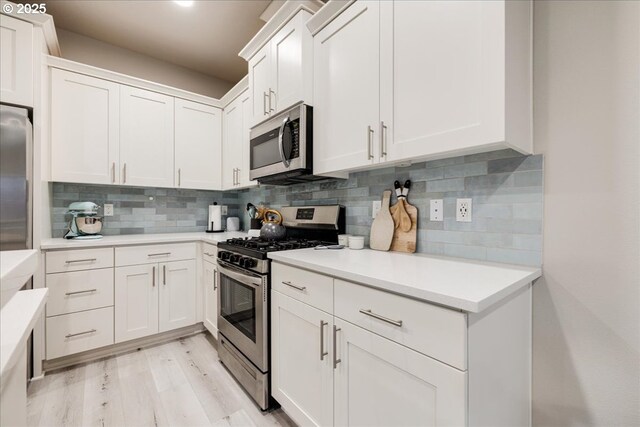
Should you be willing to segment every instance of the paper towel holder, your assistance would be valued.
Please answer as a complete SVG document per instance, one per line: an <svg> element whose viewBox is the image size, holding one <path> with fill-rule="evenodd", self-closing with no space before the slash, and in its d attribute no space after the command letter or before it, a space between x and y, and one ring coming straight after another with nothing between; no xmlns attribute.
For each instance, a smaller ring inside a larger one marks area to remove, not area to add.
<svg viewBox="0 0 640 427"><path fill-rule="evenodd" d="M214 202L213 205L209 205L209 224L205 231L207 233L221 233L226 231L221 227L218 230L214 229L215 227L214 221L212 219L211 208L214 206L218 206L218 202ZM220 226L222 226L221 216L220 218Z"/></svg>

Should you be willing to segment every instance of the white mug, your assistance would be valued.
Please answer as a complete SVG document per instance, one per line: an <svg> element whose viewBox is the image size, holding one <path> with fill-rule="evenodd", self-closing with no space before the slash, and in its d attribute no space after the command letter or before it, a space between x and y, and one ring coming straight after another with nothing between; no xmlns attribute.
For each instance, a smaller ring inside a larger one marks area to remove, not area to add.
<svg viewBox="0 0 640 427"><path fill-rule="evenodd" d="M227 225L226 230L229 231L239 231L240 227L239 217L228 217L227 220Z"/></svg>

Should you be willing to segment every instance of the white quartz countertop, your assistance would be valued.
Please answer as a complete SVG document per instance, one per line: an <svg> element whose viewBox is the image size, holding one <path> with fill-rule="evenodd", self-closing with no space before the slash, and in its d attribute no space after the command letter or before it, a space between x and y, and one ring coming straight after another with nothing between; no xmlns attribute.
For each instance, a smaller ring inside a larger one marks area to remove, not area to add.
<svg viewBox="0 0 640 427"><path fill-rule="evenodd" d="M325 250L301 249L269 253L268 257L275 261L353 282L388 291L398 294L474 313L480 312L530 283L542 274L541 269L529 267L470 261L455 258L376 251L368 249L358 250Z"/></svg>
<svg viewBox="0 0 640 427"><path fill-rule="evenodd" d="M0 377L4 377L7 372L13 367L27 344L27 340L34 326L44 309L48 294L48 289L43 288L41 289L28 290L17 292L13 297L0 312Z"/></svg>
<svg viewBox="0 0 640 427"><path fill-rule="evenodd" d="M84 240L57 238L48 239L43 241L41 245L41 250L72 249L92 248L101 247L152 244L173 243L200 241L217 245L218 242L225 241L230 238L247 237L247 232L228 232L216 233L193 232L189 233L140 234L113 236L104 236L103 238L94 240Z"/></svg>
<svg viewBox="0 0 640 427"><path fill-rule="evenodd" d="M0 306L4 306L9 300L30 278L36 270L38 263L38 251L31 249L24 250L0 251L0 288L1 292L0 297Z"/></svg>

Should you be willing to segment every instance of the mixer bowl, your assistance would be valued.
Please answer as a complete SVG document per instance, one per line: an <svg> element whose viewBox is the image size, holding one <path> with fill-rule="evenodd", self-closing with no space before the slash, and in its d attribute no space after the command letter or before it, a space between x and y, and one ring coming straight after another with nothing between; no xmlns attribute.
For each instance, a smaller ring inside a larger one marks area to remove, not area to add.
<svg viewBox="0 0 640 427"><path fill-rule="evenodd" d="M76 216L75 221L76 227L80 234L91 235L97 234L101 232L102 227L103 223L103 216Z"/></svg>

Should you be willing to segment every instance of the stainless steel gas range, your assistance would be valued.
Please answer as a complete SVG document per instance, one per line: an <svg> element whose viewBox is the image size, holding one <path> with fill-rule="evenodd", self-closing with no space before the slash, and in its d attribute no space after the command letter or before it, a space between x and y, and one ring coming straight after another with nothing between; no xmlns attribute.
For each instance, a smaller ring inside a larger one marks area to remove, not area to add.
<svg viewBox="0 0 640 427"><path fill-rule="evenodd" d="M283 223L287 229L287 237L280 241L270 241L257 238L247 239L231 239L218 244L218 302L219 356L221 361L263 410L268 409L270 405L270 339L270 260L266 257L269 252L313 247L337 243L337 235L345 232L345 214L344 207L337 205L325 206L285 207L280 210L283 217Z"/></svg>

